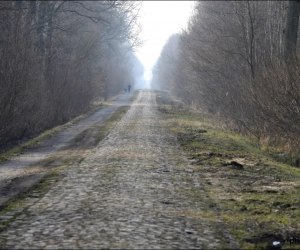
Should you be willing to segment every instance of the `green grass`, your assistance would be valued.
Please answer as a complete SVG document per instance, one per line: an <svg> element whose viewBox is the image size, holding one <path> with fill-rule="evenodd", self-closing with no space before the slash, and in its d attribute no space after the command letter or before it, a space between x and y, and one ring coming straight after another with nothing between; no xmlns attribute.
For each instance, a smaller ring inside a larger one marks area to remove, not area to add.
<svg viewBox="0 0 300 250"><path fill-rule="evenodd" d="M83 131L76 136L73 140L75 143L78 143L83 140L83 139L87 134L89 130L90 129L87 129Z"/></svg>
<svg viewBox="0 0 300 250"><path fill-rule="evenodd" d="M126 114L130 107L131 106L120 106L116 111L101 127L97 132L96 134L95 141L95 145L96 145L106 137L120 119Z"/></svg>
<svg viewBox="0 0 300 250"><path fill-rule="evenodd" d="M181 104L179 100L173 98L166 92L155 92L159 111L163 114L165 126L177 136L178 141L193 165L193 170L199 174L201 183L211 200L207 206L211 209L217 209L218 217L225 223L227 228L242 248L257 249L266 249L272 246L272 241L279 237L285 238L289 237L300 238L300 190L300 169L276 160L272 155L255 147L251 138L229 131L215 118L203 113L196 112ZM284 244L282 248L299 248L299 245ZM198 197L195 190L191 190L190 198L193 200ZM238 170L232 163L233 161L241 164L243 168ZM207 219L213 220L213 214L209 215ZM200 217L209 213L199 212ZM197 211L193 211L194 216L197 216Z"/></svg>
<svg viewBox="0 0 300 250"><path fill-rule="evenodd" d="M125 105L127 106L123 106L119 107L107 121L105 121L103 125L101 125L97 132L95 136L95 141L94 146L96 145L106 137L120 119L126 114L130 107L131 106ZM88 129L80 133L75 137L73 141L76 143L80 142L86 135L89 131ZM132 102L136 99L138 95L138 91L134 91L134 92L130 99L129 98L130 102Z"/></svg>
<svg viewBox="0 0 300 250"><path fill-rule="evenodd" d="M63 178L63 175L59 174L59 173L56 168L56 170L51 171L47 174L38 182L33 186L26 192L19 195L12 200L5 208L0 211L0 216L4 216L9 215L13 217L10 220L0 221L0 232L4 230L11 222L15 220L16 217L25 212L26 214L26 210L28 206L26 202L27 202L28 198L32 197L33 195L42 198L53 186L57 184L57 182Z"/></svg>

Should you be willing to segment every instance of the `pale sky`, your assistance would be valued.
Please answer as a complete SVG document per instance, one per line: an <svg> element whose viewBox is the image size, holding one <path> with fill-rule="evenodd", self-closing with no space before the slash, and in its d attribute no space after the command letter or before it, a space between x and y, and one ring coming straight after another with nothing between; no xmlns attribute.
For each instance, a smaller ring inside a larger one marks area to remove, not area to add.
<svg viewBox="0 0 300 250"><path fill-rule="evenodd" d="M145 69L145 80L149 81L151 77L152 66L153 67L161 52L162 48L168 39L172 34L180 32L182 28L186 27L188 20L192 13L193 1L142 1L142 8L140 14L140 23L142 27L142 32L141 36L144 43L136 52L137 57L141 60L144 65Z"/></svg>

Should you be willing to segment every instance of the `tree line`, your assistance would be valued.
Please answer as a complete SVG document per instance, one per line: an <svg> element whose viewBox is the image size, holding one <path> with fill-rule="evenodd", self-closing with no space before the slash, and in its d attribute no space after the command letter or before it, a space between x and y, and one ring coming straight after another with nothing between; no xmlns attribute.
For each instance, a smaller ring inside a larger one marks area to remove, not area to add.
<svg viewBox="0 0 300 250"><path fill-rule="evenodd" d="M101 98L106 99L118 93L130 83L134 84L134 73L143 74L143 67L133 52L135 47L139 45L139 26L137 22L137 14L141 3L129 1L34 1L0 1L0 144L0 148L5 146L10 141L34 135L44 130L65 122L89 109L92 102Z"/></svg>
<svg viewBox="0 0 300 250"><path fill-rule="evenodd" d="M188 27L179 34L175 34L169 38L153 70L152 86L170 91L190 105L219 117L236 131L254 136L265 146L276 145L284 152L291 156L295 164L299 165L300 143L300 64L297 55L298 50L297 41L300 1L200 1L195 6L194 13L190 19Z"/></svg>

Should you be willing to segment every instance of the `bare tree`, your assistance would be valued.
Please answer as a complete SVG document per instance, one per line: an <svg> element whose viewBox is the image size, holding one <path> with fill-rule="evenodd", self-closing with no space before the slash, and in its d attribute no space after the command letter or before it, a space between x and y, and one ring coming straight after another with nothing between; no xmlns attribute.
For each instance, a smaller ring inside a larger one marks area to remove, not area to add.
<svg viewBox="0 0 300 250"><path fill-rule="evenodd" d="M298 27L299 21L300 5L300 1L293 1L291 0L288 2L286 24L284 32L285 34L285 52L284 56L287 63L290 63L295 60L296 52L297 41Z"/></svg>
<svg viewBox="0 0 300 250"><path fill-rule="evenodd" d="M269 138L269 141L280 143L288 148L292 148L291 152L300 154L299 148L299 109L300 90L299 85L299 63L296 59L298 37L299 1L201 1L196 4L194 14L191 18L187 29L180 34L176 54L171 63L165 60L167 48L163 50L161 56L156 65L153 78L157 84L183 99L186 103L222 118L224 122L230 124L232 129L261 138ZM173 88L168 87L172 84Z"/></svg>
<svg viewBox="0 0 300 250"><path fill-rule="evenodd" d="M86 111L94 100L104 96L108 97L115 94L123 88L122 78L132 78L132 69L126 63L128 56L139 43L139 39L137 35L139 28L137 21L138 10L141 4L139 2L119 1L66 1L0 1L0 54L1 58L0 67L0 148L11 140L34 135L48 128L66 121L78 114ZM104 86L108 86L109 91L105 93ZM113 76L120 76L113 80Z"/></svg>

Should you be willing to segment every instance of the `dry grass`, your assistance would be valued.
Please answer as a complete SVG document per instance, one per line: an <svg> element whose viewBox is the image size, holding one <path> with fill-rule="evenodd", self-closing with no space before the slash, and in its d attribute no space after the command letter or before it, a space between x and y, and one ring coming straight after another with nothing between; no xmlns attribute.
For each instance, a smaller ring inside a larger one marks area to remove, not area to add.
<svg viewBox="0 0 300 250"><path fill-rule="evenodd" d="M241 247L251 249L272 247L272 243L276 240L281 241L281 248L299 248L299 244L283 244L283 240L291 237L300 238L300 223L298 219L300 215L300 169L278 161L266 152L254 147L249 138L225 130L223 126L208 116L177 105L165 92L157 92L157 102L161 111L170 130L177 135L177 139L184 150L194 168L195 172L199 174L200 180L209 196L216 204L219 216L233 236L239 242ZM194 216L201 216L201 213L193 212Z"/></svg>

